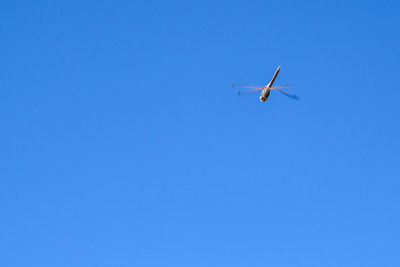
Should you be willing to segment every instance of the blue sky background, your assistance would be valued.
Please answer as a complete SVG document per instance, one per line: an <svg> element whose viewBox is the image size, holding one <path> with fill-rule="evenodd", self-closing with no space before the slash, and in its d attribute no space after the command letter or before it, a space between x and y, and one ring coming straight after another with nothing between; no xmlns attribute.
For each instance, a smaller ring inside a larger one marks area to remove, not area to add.
<svg viewBox="0 0 400 267"><path fill-rule="evenodd" d="M0 266L343 266L400 266L400 171L399 80L400 64L399 3L394 1L283 1L5 1L0 7L0 122ZM228 85L233 82L267 83L278 65L283 65L276 84L294 84L292 91L302 97L299 103L273 91L267 103L261 103L257 94L241 97Z"/></svg>

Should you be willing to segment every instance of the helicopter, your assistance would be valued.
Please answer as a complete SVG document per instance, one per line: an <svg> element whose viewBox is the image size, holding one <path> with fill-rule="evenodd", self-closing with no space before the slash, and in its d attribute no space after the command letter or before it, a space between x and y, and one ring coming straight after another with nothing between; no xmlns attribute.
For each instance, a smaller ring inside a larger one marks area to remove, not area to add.
<svg viewBox="0 0 400 267"><path fill-rule="evenodd" d="M280 89L284 89L291 88L293 87L291 85L285 86L273 86L273 84L282 66L278 66L277 70L276 70L274 75L268 84L265 86L257 87L259 86L241 86L231 85L231 87L240 88L250 88L248 89L243 91L239 91L239 95L241 95L245 93L256 92L260 90L262 90L260 98L261 103L262 102L266 102L270 94L271 90L275 90L293 99L298 100L299 100L299 96L292 94L290 94Z"/></svg>

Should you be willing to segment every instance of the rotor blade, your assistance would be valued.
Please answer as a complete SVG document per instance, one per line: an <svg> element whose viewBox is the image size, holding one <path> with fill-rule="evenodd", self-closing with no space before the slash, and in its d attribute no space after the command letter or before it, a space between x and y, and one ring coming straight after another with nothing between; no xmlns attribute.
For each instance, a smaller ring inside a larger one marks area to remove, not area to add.
<svg viewBox="0 0 400 267"><path fill-rule="evenodd" d="M299 100L299 97L296 95L287 93L277 88L272 87L271 89L275 90L293 99L298 100Z"/></svg>
<svg viewBox="0 0 400 267"><path fill-rule="evenodd" d="M292 85L288 84L290 85L275 86L272 86L272 89L276 88L277 89L288 89L292 88Z"/></svg>
<svg viewBox="0 0 400 267"><path fill-rule="evenodd" d="M239 90L238 95L240 95L248 93L256 92L263 89L261 88L263 87L256 87L251 89L240 91Z"/></svg>

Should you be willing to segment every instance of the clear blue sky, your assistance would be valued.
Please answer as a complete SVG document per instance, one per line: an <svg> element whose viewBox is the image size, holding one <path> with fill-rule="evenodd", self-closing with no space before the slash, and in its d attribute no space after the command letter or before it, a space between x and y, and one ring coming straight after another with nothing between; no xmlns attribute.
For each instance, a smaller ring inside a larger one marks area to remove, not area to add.
<svg viewBox="0 0 400 267"><path fill-rule="evenodd" d="M0 266L139 266L143 267L232 266L400 266L400 151L399 101L400 45L399 1L5 1L0 8L0 149ZM238 98L236 90L229 87L231 82L267 83L278 65L283 65L276 84L294 84L292 91L302 98L297 102L273 91L267 103L260 103L257 94Z"/></svg>

